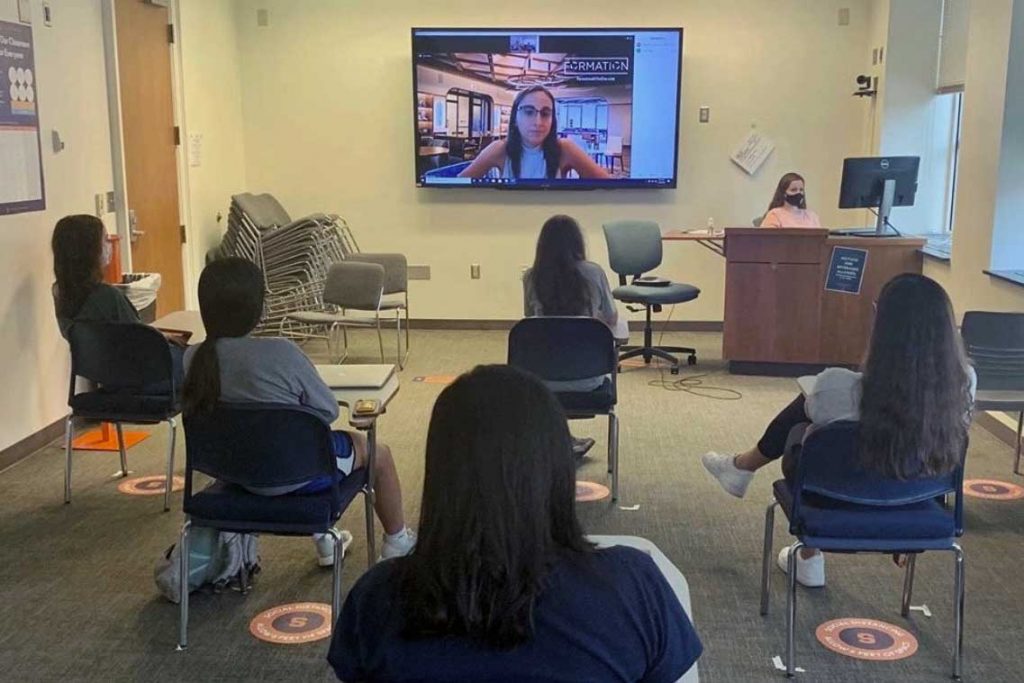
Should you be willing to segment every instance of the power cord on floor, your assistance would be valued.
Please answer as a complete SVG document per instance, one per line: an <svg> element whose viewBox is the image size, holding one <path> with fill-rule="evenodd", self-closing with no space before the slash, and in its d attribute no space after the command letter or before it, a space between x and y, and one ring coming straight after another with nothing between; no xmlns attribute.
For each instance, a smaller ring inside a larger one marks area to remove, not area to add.
<svg viewBox="0 0 1024 683"><path fill-rule="evenodd" d="M739 400L743 398L743 394L735 390L703 383L707 378L711 377L713 373L701 373L675 379L666 379L664 375L666 366L659 364L659 379L651 380L647 384L669 391L685 392L699 397L717 400ZM657 345L662 347L664 335L674 312L676 306L673 304L659 334Z"/></svg>

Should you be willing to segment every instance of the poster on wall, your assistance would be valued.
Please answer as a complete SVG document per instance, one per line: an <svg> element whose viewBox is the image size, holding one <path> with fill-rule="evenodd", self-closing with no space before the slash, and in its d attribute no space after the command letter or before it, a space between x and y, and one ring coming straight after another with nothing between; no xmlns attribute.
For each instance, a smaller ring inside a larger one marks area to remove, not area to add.
<svg viewBox="0 0 1024 683"><path fill-rule="evenodd" d="M31 26L0 21L0 215L44 210L45 202L37 97L38 87L34 62L34 54Z"/></svg>

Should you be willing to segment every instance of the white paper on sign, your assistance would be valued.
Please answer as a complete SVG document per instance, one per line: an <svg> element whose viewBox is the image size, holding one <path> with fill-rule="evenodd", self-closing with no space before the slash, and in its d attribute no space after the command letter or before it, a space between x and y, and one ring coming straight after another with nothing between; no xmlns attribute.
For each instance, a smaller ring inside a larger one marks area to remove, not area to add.
<svg viewBox="0 0 1024 683"><path fill-rule="evenodd" d="M758 170L774 149L774 142L766 136L756 130L751 130L749 134L741 141L729 158L751 176Z"/></svg>

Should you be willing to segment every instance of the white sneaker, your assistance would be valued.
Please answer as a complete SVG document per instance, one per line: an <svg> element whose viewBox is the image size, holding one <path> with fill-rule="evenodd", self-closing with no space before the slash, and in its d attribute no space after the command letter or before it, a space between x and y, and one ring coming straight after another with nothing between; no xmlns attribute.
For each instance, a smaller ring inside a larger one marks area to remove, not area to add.
<svg viewBox="0 0 1024 683"><path fill-rule="evenodd" d="M334 537L330 534L314 534L313 539L316 550L318 564L322 567L329 567L334 565L334 556L335 542ZM342 545L342 556L343 558L353 540L352 534L347 530L342 529L338 531Z"/></svg>
<svg viewBox="0 0 1024 683"><path fill-rule="evenodd" d="M385 560L404 556L410 554L415 547L417 539L416 533L407 527L400 532L394 535L390 535L385 534L382 547L381 558Z"/></svg>
<svg viewBox="0 0 1024 683"><path fill-rule="evenodd" d="M722 454L714 452L708 452L700 458L705 468L719 483L726 492L738 498L743 498L754 475L753 472L740 469L734 465L734 454Z"/></svg>
<svg viewBox="0 0 1024 683"><path fill-rule="evenodd" d="M798 554L796 564L796 578L798 583L805 587L812 588L817 588L825 586L824 555L819 552L809 558L803 558ZM777 560L778 565L785 574L788 570L788 559L791 548L787 546L780 551Z"/></svg>

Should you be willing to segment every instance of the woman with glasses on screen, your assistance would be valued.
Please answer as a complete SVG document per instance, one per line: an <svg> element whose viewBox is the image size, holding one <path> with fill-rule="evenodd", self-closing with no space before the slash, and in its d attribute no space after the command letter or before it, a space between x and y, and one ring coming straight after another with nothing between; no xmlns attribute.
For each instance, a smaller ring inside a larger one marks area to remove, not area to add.
<svg viewBox="0 0 1024 683"><path fill-rule="evenodd" d="M558 137L554 96L542 86L533 86L519 93L513 103L510 118L508 139L491 142L458 177L485 178L492 169L498 169L502 178L531 179L551 179L564 178L571 169L582 179L610 178L608 171L599 165L582 149L571 141Z"/></svg>
<svg viewBox="0 0 1024 683"><path fill-rule="evenodd" d="M805 196L805 182L802 176L793 172L785 174L780 180L768 209L761 221L760 227L773 228L820 228L821 224L818 215L807 208Z"/></svg>

